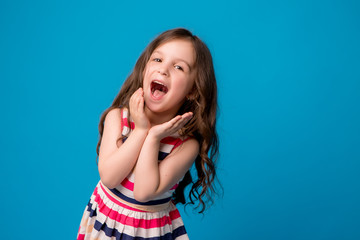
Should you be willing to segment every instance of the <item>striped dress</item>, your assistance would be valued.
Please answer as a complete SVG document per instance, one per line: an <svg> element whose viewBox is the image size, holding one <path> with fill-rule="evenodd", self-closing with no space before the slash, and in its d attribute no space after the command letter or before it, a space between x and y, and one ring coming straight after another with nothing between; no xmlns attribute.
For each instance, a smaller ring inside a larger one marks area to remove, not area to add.
<svg viewBox="0 0 360 240"><path fill-rule="evenodd" d="M177 184L160 196L148 202L139 202L135 200L133 192L134 184L134 174L131 172L122 182L117 188L110 189L103 185L101 180L97 185L85 209L81 222L77 238L79 240L102 240L106 239L127 240L178 240L189 239L179 212L171 200L173 193L178 185ZM177 137L166 137L160 141L159 157L159 161L163 160L169 153L185 141ZM122 121L122 133L124 142L134 128L134 124L131 120L128 126L128 113L125 109L121 111Z"/></svg>

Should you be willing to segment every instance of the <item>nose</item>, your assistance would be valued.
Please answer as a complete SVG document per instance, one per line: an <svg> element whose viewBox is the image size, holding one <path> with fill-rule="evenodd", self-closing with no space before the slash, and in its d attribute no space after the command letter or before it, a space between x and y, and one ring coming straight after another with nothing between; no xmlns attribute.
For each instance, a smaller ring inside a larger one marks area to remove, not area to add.
<svg viewBox="0 0 360 240"><path fill-rule="evenodd" d="M159 65L158 71L161 75L168 76L169 74L168 66L164 63L164 65L163 63L160 67Z"/></svg>
<svg viewBox="0 0 360 240"><path fill-rule="evenodd" d="M159 69L158 71L161 75L168 76L168 71L163 69Z"/></svg>

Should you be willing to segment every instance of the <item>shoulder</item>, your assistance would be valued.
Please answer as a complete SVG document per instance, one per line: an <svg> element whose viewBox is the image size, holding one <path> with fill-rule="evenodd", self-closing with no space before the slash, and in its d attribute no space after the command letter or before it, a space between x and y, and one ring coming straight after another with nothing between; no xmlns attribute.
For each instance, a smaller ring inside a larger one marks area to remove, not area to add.
<svg viewBox="0 0 360 240"><path fill-rule="evenodd" d="M183 145L187 146L189 148L193 149L194 152L199 153L200 148L200 144L198 140L194 138L190 137L188 138L183 141Z"/></svg>
<svg viewBox="0 0 360 240"><path fill-rule="evenodd" d="M127 108L114 108L109 111L105 119L105 129L107 124L109 129L110 128L117 132L121 131L121 135L127 136L135 127L135 125L131 117Z"/></svg>
<svg viewBox="0 0 360 240"><path fill-rule="evenodd" d="M187 138L183 140L183 144L185 144L194 148L198 150L199 150L200 146L200 144L198 140L194 138L190 137Z"/></svg>
<svg viewBox="0 0 360 240"><path fill-rule="evenodd" d="M200 144L197 139L196 139L192 137L186 137L182 138L179 138L178 142L175 145L173 151L174 149L174 154L175 152L179 152L186 151L191 152L196 155L199 153L200 148Z"/></svg>
<svg viewBox="0 0 360 240"><path fill-rule="evenodd" d="M109 127L113 128L117 128L121 129L122 123L123 114L123 110L120 108L113 108L115 109L111 109L107 114L105 118L105 123L104 121L105 128L109 128Z"/></svg>
<svg viewBox="0 0 360 240"><path fill-rule="evenodd" d="M118 143L119 138L122 136L123 125L122 120L122 112L120 108L114 108L109 111L106 115L104 123L104 128L102 136L101 145L103 149L104 147L102 146L114 144L113 143L113 142Z"/></svg>
<svg viewBox="0 0 360 240"><path fill-rule="evenodd" d="M119 108L113 108L115 109L111 109L107 114L105 118L105 122L107 121L120 120L122 117L122 112L123 110Z"/></svg>

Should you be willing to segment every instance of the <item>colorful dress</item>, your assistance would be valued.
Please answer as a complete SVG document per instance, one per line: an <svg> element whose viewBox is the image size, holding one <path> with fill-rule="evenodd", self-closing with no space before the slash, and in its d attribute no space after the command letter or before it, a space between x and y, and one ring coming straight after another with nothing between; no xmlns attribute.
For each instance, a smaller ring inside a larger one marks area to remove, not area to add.
<svg viewBox="0 0 360 240"><path fill-rule="evenodd" d="M179 212L171 199L173 193L178 185L177 184L157 198L145 203L136 201L133 194L134 182L134 174L131 172L122 182L117 188L110 189L103 185L101 180L97 185L84 212L81 222L77 238L79 240L102 240L106 239L127 240L178 240L189 239ZM166 137L160 141L159 161L163 160L173 150L185 141L177 137ZM134 128L134 124L131 120L129 127L128 120L128 111L125 109L121 111L123 140L124 142Z"/></svg>

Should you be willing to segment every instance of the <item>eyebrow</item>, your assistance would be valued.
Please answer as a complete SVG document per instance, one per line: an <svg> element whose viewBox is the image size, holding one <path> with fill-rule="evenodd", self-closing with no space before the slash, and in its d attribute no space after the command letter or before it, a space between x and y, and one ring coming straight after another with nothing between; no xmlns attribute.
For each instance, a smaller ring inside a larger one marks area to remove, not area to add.
<svg viewBox="0 0 360 240"><path fill-rule="evenodd" d="M189 68L191 71L192 68L188 62L183 59L179 58L175 58L175 61L180 61L185 63ZM151 54L157 53L161 55L164 53L160 52L162 51L156 50Z"/></svg>

